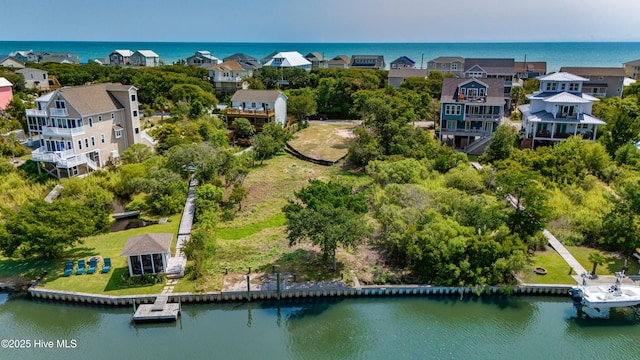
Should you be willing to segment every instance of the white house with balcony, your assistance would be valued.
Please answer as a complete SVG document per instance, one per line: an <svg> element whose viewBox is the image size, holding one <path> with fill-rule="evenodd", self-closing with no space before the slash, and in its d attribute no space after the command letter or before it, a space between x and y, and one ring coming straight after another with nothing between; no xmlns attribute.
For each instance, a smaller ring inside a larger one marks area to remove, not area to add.
<svg viewBox="0 0 640 360"><path fill-rule="evenodd" d="M312 67L312 63L308 60L301 54L295 51L290 51L288 52L281 52L277 53L268 61L263 65L266 66L277 67L278 69L287 68L300 68L305 70L310 71Z"/></svg>
<svg viewBox="0 0 640 360"><path fill-rule="evenodd" d="M522 147L533 147L540 144L562 141L571 136L581 135L586 140L595 141L597 134L597 127L606 125L605 122L591 114L593 102L600 101L595 97L583 93L583 85L590 80L564 71L536 78L540 81L540 90L526 96L531 103L518 106L523 116L522 127L525 138Z"/></svg>
<svg viewBox="0 0 640 360"><path fill-rule="evenodd" d="M32 160L38 163L39 170L57 178L62 178L83 175L116 161L121 153L133 144L142 142L140 129L139 106L136 87L114 83L105 83L83 86L62 88L38 98L35 109L27 109L26 113L29 133L32 138L37 135L40 147L32 152Z"/></svg>
<svg viewBox="0 0 640 360"><path fill-rule="evenodd" d="M237 60L227 60L220 64L215 65L208 68L209 78L217 91L227 94L231 94L240 89L248 89L248 84L245 79L253 75L253 70L249 67L243 67Z"/></svg>
<svg viewBox="0 0 640 360"><path fill-rule="evenodd" d="M285 128L287 124L287 97L281 92L274 90L239 90L231 97L231 107L226 108L227 124L227 129L233 129L233 121L237 118L244 118L248 119L257 131L262 131L263 126L268 123L274 122Z"/></svg>

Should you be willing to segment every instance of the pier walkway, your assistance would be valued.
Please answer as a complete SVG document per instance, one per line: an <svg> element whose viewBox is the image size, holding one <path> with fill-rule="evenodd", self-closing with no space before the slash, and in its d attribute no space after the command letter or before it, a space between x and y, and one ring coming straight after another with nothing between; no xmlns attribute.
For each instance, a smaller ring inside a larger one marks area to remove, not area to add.
<svg viewBox="0 0 640 360"><path fill-rule="evenodd" d="M580 276L585 273L587 273L587 271L575 258L562 244L555 236L546 229L544 229L543 234L547 239L549 244L564 260L573 270L578 276Z"/></svg>

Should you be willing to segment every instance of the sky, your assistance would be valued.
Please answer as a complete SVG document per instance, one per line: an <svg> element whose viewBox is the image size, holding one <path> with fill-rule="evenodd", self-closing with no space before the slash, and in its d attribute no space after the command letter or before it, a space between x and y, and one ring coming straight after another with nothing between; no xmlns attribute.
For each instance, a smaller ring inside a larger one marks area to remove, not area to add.
<svg viewBox="0 0 640 360"><path fill-rule="evenodd" d="M177 42L525 42L570 41L640 41L640 0L630 0L431 0L207 0L0 0L0 41L154 41Z"/></svg>

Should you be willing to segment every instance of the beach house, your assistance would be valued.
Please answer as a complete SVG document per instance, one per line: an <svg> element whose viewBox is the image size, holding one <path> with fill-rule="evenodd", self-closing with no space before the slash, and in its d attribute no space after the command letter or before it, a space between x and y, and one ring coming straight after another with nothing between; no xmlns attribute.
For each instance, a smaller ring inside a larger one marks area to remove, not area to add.
<svg viewBox="0 0 640 360"><path fill-rule="evenodd" d="M321 68L327 68L327 59L325 59L324 55L319 53L320 52L311 52L306 55L305 56L306 59L310 61L312 65L312 69Z"/></svg>
<svg viewBox="0 0 640 360"><path fill-rule="evenodd" d="M623 64L625 70L626 76L633 79L640 80L640 59L638 59L633 61L627 62Z"/></svg>
<svg viewBox="0 0 640 360"><path fill-rule="evenodd" d="M234 60L229 60L219 64L215 65L208 68L209 78L214 85L216 91L226 94L231 94L240 89L248 89L248 84L245 79L253 75L253 70L249 67L245 68L238 62Z"/></svg>
<svg viewBox="0 0 640 360"><path fill-rule="evenodd" d="M228 129L232 129L233 121L237 118L245 118L249 120L256 129L256 131L261 131L264 124L271 122L275 122L285 127L287 122L287 97L281 92L274 90L239 90L231 97L231 107L226 108L227 126Z"/></svg>
<svg viewBox="0 0 640 360"><path fill-rule="evenodd" d="M560 72L566 72L588 79L588 82L583 83L582 88L582 92L593 96L604 97L613 97L617 96L622 97L622 92L624 84L624 79L626 75L624 67L561 67Z"/></svg>
<svg viewBox="0 0 640 360"><path fill-rule="evenodd" d="M527 96L531 104L522 105L518 107L522 114L522 130L525 137L522 146L532 148L539 145L562 141L571 136L580 135L586 140L596 140L598 126L606 126L605 122L591 114L592 104L600 99L583 93L583 86L589 79L565 72L560 72L536 78L540 81L540 89L536 92Z"/></svg>
<svg viewBox="0 0 640 360"><path fill-rule="evenodd" d="M438 71L442 73L452 73L458 77L463 77L465 59L461 57L455 56L443 56L441 57L435 58L427 62L427 69L430 71Z"/></svg>
<svg viewBox="0 0 640 360"><path fill-rule="evenodd" d="M122 67L131 65L131 57L134 53L130 50L115 50L109 54L109 65L114 66L118 65Z"/></svg>
<svg viewBox="0 0 640 360"><path fill-rule="evenodd" d="M124 85L117 83L104 83L82 86L61 88L36 99L36 108L26 110L27 123L31 139L37 136L40 147L32 152L32 160L38 164L39 170L57 178L63 178L82 175L117 161L121 153L134 144L143 142L140 129L139 106L136 88L130 85Z"/></svg>
<svg viewBox="0 0 640 360"><path fill-rule="evenodd" d="M461 149L468 153L482 153L493 133L499 125L503 116L504 102L504 80L495 78L444 78L441 97L440 134L441 141L457 149Z"/></svg>
<svg viewBox="0 0 640 360"><path fill-rule="evenodd" d="M402 83L408 78L412 77L423 78L427 78L428 74L428 69L404 68L391 68L388 74L388 84L398 89Z"/></svg>
<svg viewBox="0 0 640 360"><path fill-rule="evenodd" d="M390 63L390 69L408 69L415 68L416 66L416 62L406 56L401 56Z"/></svg>
<svg viewBox="0 0 640 360"><path fill-rule="evenodd" d="M290 51L286 52L281 52L277 53L270 58L263 66L268 66L275 67L279 69L288 68L298 68L310 71L312 67L312 63L304 57L299 52L294 51Z"/></svg>
<svg viewBox="0 0 640 360"><path fill-rule="evenodd" d="M186 61L187 65L191 65L207 67L214 65L220 64L221 60L216 57L212 55L210 51L200 50L201 51L196 51L194 55L187 57Z"/></svg>
<svg viewBox="0 0 640 360"><path fill-rule="evenodd" d="M0 55L0 67L13 68L23 68L25 67L25 63L9 55Z"/></svg>
<svg viewBox="0 0 640 360"><path fill-rule="evenodd" d="M377 69L379 70L384 69L386 65L384 59L383 55L354 55L351 57L351 61L349 65L350 68L373 69Z"/></svg>
<svg viewBox="0 0 640 360"><path fill-rule="evenodd" d="M135 66L154 67L160 65L160 59L158 54L151 50L137 50L131 55L130 59L131 65Z"/></svg>
<svg viewBox="0 0 640 360"><path fill-rule="evenodd" d="M340 55L336 56L327 62L327 67L330 68L340 68L344 69L349 68L349 65L351 61L350 57L346 55Z"/></svg>
<svg viewBox="0 0 640 360"><path fill-rule="evenodd" d="M0 77L0 110L4 110L6 109L8 104L12 101L13 97L12 90L13 84L5 78L4 77Z"/></svg>
<svg viewBox="0 0 640 360"><path fill-rule="evenodd" d="M224 58L223 61L235 60L244 68L248 70L256 70L262 67L261 63L255 58L249 55L241 53L237 53Z"/></svg>
<svg viewBox="0 0 640 360"><path fill-rule="evenodd" d="M464 72L463 76L466 78L495 78L502 79L504 84L504 91L503 95L505 112L509 111L511 104L511 98L510 93L512 88L515 75L515 62L513 58L465 58L464 63Z"/></svg>
<svg viewBox="0 0 640 360"><path fill-rule="evenodd" d="M518 79L524 79L535 78L539 76L545 75L547 72L547 63L542 61L524 61L522 62L514 61L514 71Z"/></svg>

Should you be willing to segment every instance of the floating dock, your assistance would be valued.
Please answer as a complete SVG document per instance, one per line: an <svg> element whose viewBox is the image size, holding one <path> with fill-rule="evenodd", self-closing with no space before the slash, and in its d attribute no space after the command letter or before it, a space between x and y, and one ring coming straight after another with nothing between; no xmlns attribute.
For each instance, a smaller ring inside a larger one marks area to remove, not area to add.
<svg viewBox="0 0 640 360"><path fill-rule="evenodd" d="M154 304L142 304L138 306L133 317L134 322L138 323L147 322L171 322L176 321L179 315L181 307L179 303L168 303L168 296L160 295L155 300Z"/></svg>

